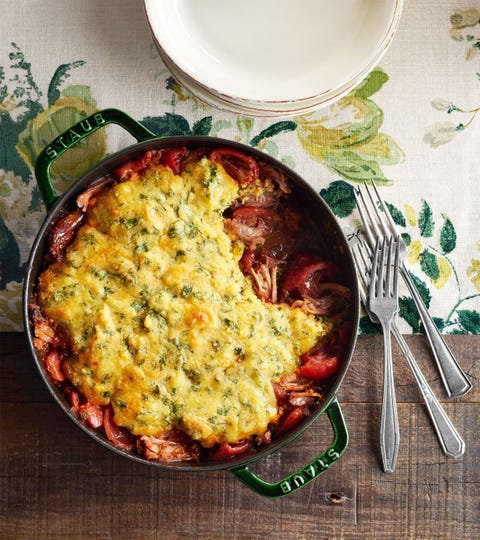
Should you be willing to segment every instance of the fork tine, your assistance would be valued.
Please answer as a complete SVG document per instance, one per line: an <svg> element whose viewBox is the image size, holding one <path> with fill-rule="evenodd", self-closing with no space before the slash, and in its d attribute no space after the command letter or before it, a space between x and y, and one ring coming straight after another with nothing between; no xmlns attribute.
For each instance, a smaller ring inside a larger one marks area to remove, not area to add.
<svg viewBox="0 0 480 540"><path fill-rule="evenodd" d="M361 299L364 304L367 300L367 293L369 285L368 279L367 275L369 271L369 265L365 258L364 251L360 244L353 247L352 252L355 264L359 278L359 288Z"/></svg>
<svg viewBox="0 0 480 540"><path fill-rule="evenodd" d="M379 261L381 255L381 251L379 247L380 243L380 239L378 237L375 245L374 256L372 262L372 266L370 272L370 276L369 297L377 296L378 271Z"/></svg>
<svg viewBox="0 0 480 540"><path fill-rule="evenodd" d="M464 454L465 444L438 401L398 329L394 321L392 325L392 331L407 361L419 388L443 450L446 455L457 458ZM357 237L356 243L350 246L358 276L360 297L366 312L373 324L378 322L378 318L370 311L367 301L368 284L372 255L369 243ZM399 259L399 249L400 243L397 238L394 242L394 265L398 265ZM393 286L395 296L397 284L395 280L396 271L395 269Z"/></svg>
<svg viewBox="0 0 480 540"><path fill-rule="evenodd" d="M386 245L386 240L384 236L381 241L380 249L378 251L378 264L377 289L377 295L381 295L384 296L385 290L384 284L386 279L385 272L386 265L388 257L388 249Z"/></svg>
<svg viewBox="0 0 480 540"><path fill-rule="evenodd" d="M357 207L360 214L361 220L364 226L364 229L368 239L368 241L373 248L375 245L375 239L379 236L379 232L374 221L372 221L370 212L368 211L368 207L365 199L361 190L358 187L354 189L354 197L356 201Z"/></svg>
<svg viewBox="0 0 480 540"><path fill-rule="evenodd" d="M389 210L388 209L384 200L380 194L377 187L373 181L372 182L373 188L375 192L377 198L383 210L385 216L388 221L390 228L391 232L395 235L397 235L396 225L395 224Z"/></svg>
<svg viewBox="0 0 480 540"><path fill-rule="evenodd" d="M378 201L375 200L369 187L365 181L364 185L370 201L370 205L376 217L376 221L381 225L375 230L379 232L377 234L389 237L393 234L388 224L386 224L382 214L379 209ZM378 194L378 190L376 188L375 184L372 180L371 183L375 189L375 193Z"/></svg>
<svg viewBox="0 0 480 540"><path fill-rule="evenodd" d="M388 241L384 239L383 248L384 246L383 261L384 265L385 277L383 291L384 292L383 296L389 298L391 295L391 268L392 242L388 240Z"/></svg>
<svg viewBox="0 0 480 540"><path fill-rule="evenodd" d="M370 272L371 262L371 256L368 260L366 254L369 248L367 244L362 241L359 245L358 250L359 256L360 256L364 271L362 274L364 284L368 289L368 276Z"/></svg>
<svg viewBox="0 0 480 540"><path fill-rule="evenodd" d="M399 265L399 256L400 244L398 238L394 241L395 247L394 262L393 283L393 295L396 296L398 295L398 277L399 271L398 273Z"/></svg>

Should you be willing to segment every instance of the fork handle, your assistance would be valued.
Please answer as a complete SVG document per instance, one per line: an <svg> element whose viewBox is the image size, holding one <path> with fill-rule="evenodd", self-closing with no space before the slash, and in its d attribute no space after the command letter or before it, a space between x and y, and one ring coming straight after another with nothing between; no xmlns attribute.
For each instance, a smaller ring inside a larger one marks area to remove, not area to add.
<svg viewBox="0 0 480 540"><path fill-rule="evenodd" d="M383 325L384 351L384 373L383 396L380 429L380 450L384 472L390 473L394 472L396 462L398 454L400 438L397 409L395 393L392 358L391 339L390 332L391 328L390 324Z"/></svg>
<svg viewBox="0 0 480 540"><path fill-rule="evenodd" d="M454 458L460 457L465 452L465 444L445 412L442 406L433 393L402 335L400 333L396 324L392 322L392 332L403 353L407 360L421 392L441 446L445 454Z"/></svg>
<svg viewBox="0 0 480 540"><path fill-rule="evenodd" d="M445 342L424 304L422 299L417 290L404 263L400 267L400 272L410 292L418 310L421 319L443 382L449 397L457 398L463 396L471 389L472 385L458 364L452 353Z"/></svg>

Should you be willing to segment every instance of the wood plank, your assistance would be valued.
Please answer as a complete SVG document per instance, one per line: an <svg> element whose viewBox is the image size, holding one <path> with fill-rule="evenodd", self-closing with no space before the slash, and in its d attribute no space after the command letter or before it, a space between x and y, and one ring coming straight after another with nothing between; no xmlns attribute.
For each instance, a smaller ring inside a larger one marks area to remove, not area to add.
<svg viewBox="0 0 480 540"><path fill-rule="evenodd" d="M134 463L101 447L83 433L52 403L0 405L1 431L4 435L0 451L0 535L1 539L134 538L259 538L272 535L276 538L388 538L395 530L395 538L474 538L480 536L480 481L478 464L479 446L477 434L467 427L479 425L480 413L477 403L448 403L446 410L466 439L467 453L458 461L443 456L420 405L406 403L399 406L402 443L395 475L385 475L380 471L377 455L377 427L380 410L379 404L345 404L343 408L352 439L346 454L320 478L295 494L278 500L266 500L254 494L225 471L177 473ZM293 444L251 467L260 477L271 481L293 471L312 459L330 441L331 429L323 417Z"/></svg>
<svg viewBox="0 0 480 540"><path fill-rule="evenodd" d="M419 394L404 360L396 349L394 357L402 441L395 475L385 475L380 471L377 445L381 387L378 360L383 353L380 336L360 336L352 363L338 394L350 433L350 445L344 456L312 484L283 499L269 500L257 496L226 471L179 473L138 464L117 455L99 445L78 429L54 403L35 368L23 334L1 335L0 408L0 536L3 540L129 538L133 539L224 538L336 539L430 538L443 539L480 537L480 444L477 432L480 421L479 399L480 336L447 336L447 341L475 384L474 389L464 399L454 401L446 399L423 336L408 336L408 341L449 415L466 442L467 453L457 461L443 456ZM311 428L291 445L251 467L262 478L272 482L296 470L312 459L330 442L332 431L325 417L321 417Z"/></svg>

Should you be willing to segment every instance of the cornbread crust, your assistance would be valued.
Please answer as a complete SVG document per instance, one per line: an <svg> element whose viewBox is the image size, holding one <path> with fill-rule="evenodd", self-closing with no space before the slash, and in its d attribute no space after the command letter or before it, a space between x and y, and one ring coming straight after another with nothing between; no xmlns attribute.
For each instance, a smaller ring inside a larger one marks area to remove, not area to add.
<svg viewBox="0 0 480 540"><path fill-rule="evenodd" d="M68 248L64 259L49 266L38 279L37 298L42 312L57 323L69 337L71 354L62 365L67 377L92 404L113 406L115 423L138 435L158 435L177 427L207 448L221 442L234 442L252 435L262 435L279 414L272 383L297 370L300 356L311 349L332 328L325 320L286 305L265 303L256 296L250 280L238 267L245 246L230 237L224 229L223 213L238 196L238 184L217 164L204 158L177 175L162 165L154 165L138 178L115 184L103 191L87 212L86 219Z"/></svg>

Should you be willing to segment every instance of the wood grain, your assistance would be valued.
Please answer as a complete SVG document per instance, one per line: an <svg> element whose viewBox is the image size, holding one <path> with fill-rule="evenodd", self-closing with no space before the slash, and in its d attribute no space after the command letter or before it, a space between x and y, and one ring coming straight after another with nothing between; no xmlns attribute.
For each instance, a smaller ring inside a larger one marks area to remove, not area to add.
<svg viewBox="0 0 480 540"><path fill-rule="evenodd" d="M377 443L381 388L379 362L382 344L378 336L361 337L352 363L338 395L350 433L349 449L339 461L314 482L292 495L275 500L261 498L235 479L228 471L180 473L141 465L121 457L100 446L77 428L55 404L34 367L22 334L1 335L0 408L0 538L5 539L184 539L254 539L258 538L303 539L444 539L480 537L480 446L478 434L480 419L478 379L480 374L480 336L448 336L449 344L474 383L473 391L460 401L448 401L422 336L407 338L428 379L466 443L467 451L461 459L454 460L443 455L406 363L396 350L394 360L401 434L401 445L396 472L392 475L383 474L378 464ZM314 458L331 440L332 431L325 416L291 445L252 466L257 475L267 480L279 479Z"/></svg>

